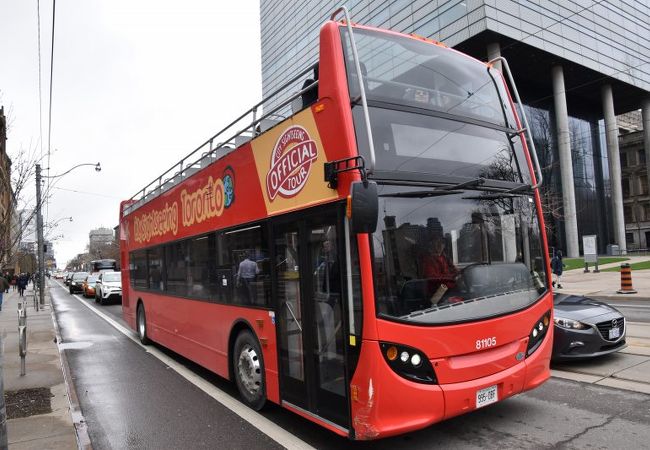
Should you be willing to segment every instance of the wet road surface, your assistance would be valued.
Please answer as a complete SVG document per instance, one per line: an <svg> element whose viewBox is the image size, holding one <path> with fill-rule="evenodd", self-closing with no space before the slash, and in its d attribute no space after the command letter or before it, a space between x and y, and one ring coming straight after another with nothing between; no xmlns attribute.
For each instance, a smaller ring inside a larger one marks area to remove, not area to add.
<svg viewBox="0 0 650 450"><path fill-rule="evenodd" d="M79 303L95 301L71 295L61 288L52 287L51 291L57 320L82 412L86 421L93 449L158 449L217 448L219 443L227 443L227 448L281 448L273 440L215 401L107 323Z"/></svg>
<svg viewBox="0 0 650 450"><path fill-rule="evenodd" d="M64 343L75 343L66 352L94 449L143 448L177 449L192 448L237 448L256 449L279 448L278 443L204 392L169 366L181 366L202 381L223 391L230 400L238 398L236 390L231 384L172 352L153 346L170 360L168 366L81 304L85 302L123 325L120 305L98 306L92 300L70 295L59 287L53 287L51 291ZM554 447L584 449L615 448L646 448L650 438L650 396L642 394L558 379L552 379L538 389L414 433L373 442L350 442L276 406L267 407L261 415L299 439L294 444L326 449L360 448L365 449L420 449L441 448L476 449L545 448Z"/></svg>

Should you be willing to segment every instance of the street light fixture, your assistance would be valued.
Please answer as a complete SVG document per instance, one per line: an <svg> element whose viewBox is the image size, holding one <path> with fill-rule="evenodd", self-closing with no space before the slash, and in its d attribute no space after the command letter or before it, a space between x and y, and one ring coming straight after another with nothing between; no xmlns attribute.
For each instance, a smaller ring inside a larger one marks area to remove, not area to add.
<svg viewBox="0 0 650 450"><path fill-rule="evenodd" d="M99 162L97 163L84 163L76 165L63 173L51 176L45 176L41 175L41 168L40 164L36 164L36 204L37 234L38 256L38 270L39 292L39 302L41 306L44 305L44 236L44 227L42 213L42 205L41 188L42 178L47 178L52 179L61 177L69 173L76 168L84 166L94 166L96 172L101 171L101 166Z"/></svg>

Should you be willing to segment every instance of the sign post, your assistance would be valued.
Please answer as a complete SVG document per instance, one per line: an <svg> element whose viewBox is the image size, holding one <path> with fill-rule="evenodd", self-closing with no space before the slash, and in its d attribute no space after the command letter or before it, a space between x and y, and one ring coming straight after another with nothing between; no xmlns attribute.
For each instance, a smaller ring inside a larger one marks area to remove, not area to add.
<svg viewBox="0 0 650 450"><path fill-rule="evenodd" d="M588 265L590 262L595 264L594 273L599 273L598 265L597 242L597 235L583 235L583 250L585 266L584 272L588 274L589 270Z"/></svg>

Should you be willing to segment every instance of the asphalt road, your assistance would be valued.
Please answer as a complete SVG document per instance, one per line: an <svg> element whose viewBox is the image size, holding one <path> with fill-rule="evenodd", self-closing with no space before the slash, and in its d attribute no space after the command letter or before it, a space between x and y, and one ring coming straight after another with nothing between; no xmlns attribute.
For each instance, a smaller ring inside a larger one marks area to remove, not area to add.
<svg viewBox="0 0 650 450"><path fill-rule="evenodd" d="M650 323L650 301L630 299L624 301L620 300L614 301L607 301L608 304L618 309L625 317L627 321L646 323Z"/></svg>
<svg viewBox="0 0 650 450"><path fill-rule="evenodd" d="M553 378L536 390L438 424L421 431L379 441L367 442L350 442L276 406L267 407L260 415L237 412L241 407L235 389L231 384L173 353L156 346L145 349L117 328L122 322L120 305L101 306L79 296L71 296L60 287L52 287L51 293L73 378L94 449L153 448L159 449L204 448L233 448L262 449L288 447L335 449L351 448L394 449L428 449L432 448L493 449L558 447L584 449L615 448L646 448L650 439L650 396L642 394ZM113 325L89 309L95 308L111 318ZM205 391L223 392L221 403ZM288 442L282 432L296 440Z"/></svg>

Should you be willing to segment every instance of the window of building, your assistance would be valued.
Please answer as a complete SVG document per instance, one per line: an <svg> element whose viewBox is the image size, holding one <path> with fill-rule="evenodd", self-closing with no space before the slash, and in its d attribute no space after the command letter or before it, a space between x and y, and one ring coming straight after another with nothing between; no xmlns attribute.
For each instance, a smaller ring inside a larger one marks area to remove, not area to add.
<svg viewBox="0 0 650 450"><path fill-rule="evenodd" d="M167 245L165 249L165 259L166 279L167 283L166 288L168 292L183 296L187 294L187 277L188 255L188 241L179 241Z"/></svg>
<svg viewBox="0 0 650 450"><path fill-rule="evenodd" d="M624 168L628 166L628 162L627 153L625 152L621 152L620 155L620 160L621 168Z"/></svg>
<svg viewBox="0 0 650 450"><path fill-rule="evenodd" d="M643 149L641 149L637 151L638 159L638 164L643 165L647 164L646 163L646 159L645 150Z"/></svg>
<svg viewBox="0 0 650 450"><path fill-rule="evenodd" d="M634 234L632 233L626 233L626 244L630 245L634 244Z"/></svg>
<svg viewBox="0 0 650 450"><path fill-rule="evenodd" d="M634 222L634 219L631 205L624 205L624 219L626 223L629 223Z"/></svg>
<svg viewBox="0 0 650 450"><path fill-rule="evenodd" d="M629 197L631 193L630 184L630 179L628 178L622 178L622 191L623 197Z"/></svg>
<svg viewBox="0 0 650 450"><path fill-rule="evenodd" d="M647 175L643 175L639 177L639 189L640 195L647 195L648 193L648 177Z"/></svg>
<svg viewBox="0 0 650 450"><path fill-rule="evenodd" d="M134 288L145 289L148 287L147 278L147 267L146 250L137 250L130 253L130 262L129 267L131 284Z"/></svg>

